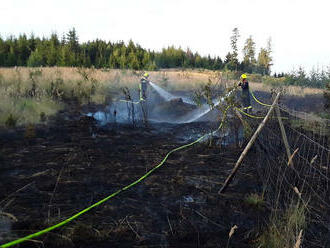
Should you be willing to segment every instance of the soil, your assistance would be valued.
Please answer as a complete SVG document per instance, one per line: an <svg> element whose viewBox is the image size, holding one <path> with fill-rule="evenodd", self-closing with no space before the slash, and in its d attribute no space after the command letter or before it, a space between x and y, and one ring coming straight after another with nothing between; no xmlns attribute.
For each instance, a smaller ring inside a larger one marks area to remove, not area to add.
<svg viewBox="0 0 330 248"><path fill-rule="evenodd" d="M45 124L27 128L6 129L0 130L0 210L7 215L7 233L0 235L0 244L37 231L59 222L109 195L134 181L158 164L170 150L181 145L183 141L178 138L178 134L198 129L207 130L204 123L173 125L152 124L149 128L140 127L132 128L130 125L111 123L101 127L93 117L81 116L79 112L66 109ZM261 192L261 185L252 161L256 151L251 151L242 168L224 195L219 195L218 191L242 150L234 145L223 147L216 145L210 146L208 142L198 144L184 150L172 154L164 165L142 182L68 224L38 238L42 243L37 241L25 242L21 247L105 247L254 247L256 234L268 214L267 208L248 205L244 200L248 194ZM235 225L239 226L227 246L229 231Z"/></svg>

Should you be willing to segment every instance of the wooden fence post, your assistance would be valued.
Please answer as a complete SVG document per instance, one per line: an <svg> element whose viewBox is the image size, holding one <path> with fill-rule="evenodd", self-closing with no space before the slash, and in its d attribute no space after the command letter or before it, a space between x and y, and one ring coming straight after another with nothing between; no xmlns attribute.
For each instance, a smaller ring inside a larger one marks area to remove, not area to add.
<svg viewBox="0 0 330 248"><path fill-rule="evenodd" d="M275 108L275 109L277 116L280 127L282 138L285 146L288 159L290 165L293 166L293 163L291 157L291 153L289 145L287 138L286 132L282 121L280 110L277 104Z"/></svg>
<svg viewBox="0 0 330 248"><path fill-rule="evenodd" d="M254 143L257 137L265 125L274 109L274 108L278 101L280 94L281 93L278 93L274 101L267 114L263 120L259 125L257 129L251 138L249 142L241 154L234 167L232 171L227 178L224 183L224 184L218 193L220 194L223 193L228 186L231 181L239 168L244 158Z"/></svg>

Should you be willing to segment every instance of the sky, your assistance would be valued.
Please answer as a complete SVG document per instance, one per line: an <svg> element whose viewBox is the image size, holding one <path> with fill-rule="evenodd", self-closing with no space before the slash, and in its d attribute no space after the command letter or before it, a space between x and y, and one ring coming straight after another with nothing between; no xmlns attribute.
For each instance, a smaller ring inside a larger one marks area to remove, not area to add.
<svg viewBox="0 0 330 248"><path fill-rule="evenodd" d="M29 34L33 32L37 36L49 37L53 31L61 36L73 27L77 30L80 42L96 39L96 38L113 41L123 40L127 42L131 39L145 48L158 51L170 45L190 49L203 55L220 56L223 60L230 47L230 38L233 29L237 27L240 33L239 46L240 55L246 39L251 35L256 43L257 53L261 47L266 47L267 39L271 37L273 45L273 72L288 72L302 66L308 71L314 68L326 69L330 64L330 42L329 19L330 1L325 0L196 0L65 0L6 0L0 4L0 34L2 38L23 33Z"/></svg>

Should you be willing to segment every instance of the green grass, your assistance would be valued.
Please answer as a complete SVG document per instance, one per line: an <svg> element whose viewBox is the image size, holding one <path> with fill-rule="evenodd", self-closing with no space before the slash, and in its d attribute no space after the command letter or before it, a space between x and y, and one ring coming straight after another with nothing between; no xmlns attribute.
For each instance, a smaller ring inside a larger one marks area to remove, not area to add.
<svg viewBox="0 0 330 248"><path fill-rule="evenodd" d="M81 105L93 102L96 103L104 104L112 98L108 97L113 93L113 86L105 77L101 83L102 75L95 75L94 70L72 68L56 69L57 68L37 69L20 68L14 69L0 69L0 92L1 96L0 103L0 126L14 127L18 125L35 124L41 122L45 122L49 116L54 115L65 106L65 100L77 100ZM120 79L122 73L116 72L114 79ZM95 76L101 77L99 81Z"/></svg>
<svg viewBox="0 0 330 248"><path fill-rule="evenodd" d="M258 240L258 247L263 248L273 248L286 247L290 248L295 246L296 241L300 231L305 229L307 224L306 213L306 206L299 202L288 207L288 208L282 216L274 215L271 219L266 231L262 233Z"/></svg>
<svg viewBox="0 0 330 248"><path fill-rule="evenodd" d="M1 109L0 110L0 126L6 126L13 127L17 125L23 125L28 123L33 124L39 123L41 120L41 116L47 117L55 114L59 110L63 107L63 104L59 103L47 98L40 100L22 98L20 99L14 99L6 97L1 99L0 102ZM16 124L13 125L15 119ZM12 123L9 126L8 123Z"/></svg>
<svg viewBox="0 0 330 248"><path fill-rule="evenodd" d="M254 193L252 193L248 195L245 199L245 203L249 205L254 207L259 208L263 207L265 203L264 198L264 197L265 196Z"/></svg>

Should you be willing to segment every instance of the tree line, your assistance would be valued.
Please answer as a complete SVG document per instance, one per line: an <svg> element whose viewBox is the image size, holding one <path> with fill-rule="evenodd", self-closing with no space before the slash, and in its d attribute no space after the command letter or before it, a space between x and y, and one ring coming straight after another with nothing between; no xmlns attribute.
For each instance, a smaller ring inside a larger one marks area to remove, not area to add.
<svg viewBox="0 0 330 248"><path fill-rule="evenodd" d="M10 36L5 39L0 37L0 67L27 66L31 67L48 66L77 66L101 68L145 70L153 70L165 68L201 68L213 70L218 70L225 69L233 71L243 71L251 73L260 73L264 75L269 75L272 63L271 52L271 42L269 41L267 48L262 47L256 59L256 53L255 44L251 35L246 41L243 50L243 60L239 62L238 55L238 46L239 32L237 28L233 29L233 34L230 38L232 51L228 53L223 61L220 57L202 56L197 52L193 52L189 49L185 50L171 46L165 48L158 52L145 49L131 40L126 44L122 41L116 42L106 41L98 39L91 41L80 43L76 30L73 28L67 33L60 38L55 32L48 38L35 37L32 33L29 37L25 34L21 34L18 38L14 36Z"/></svg>

